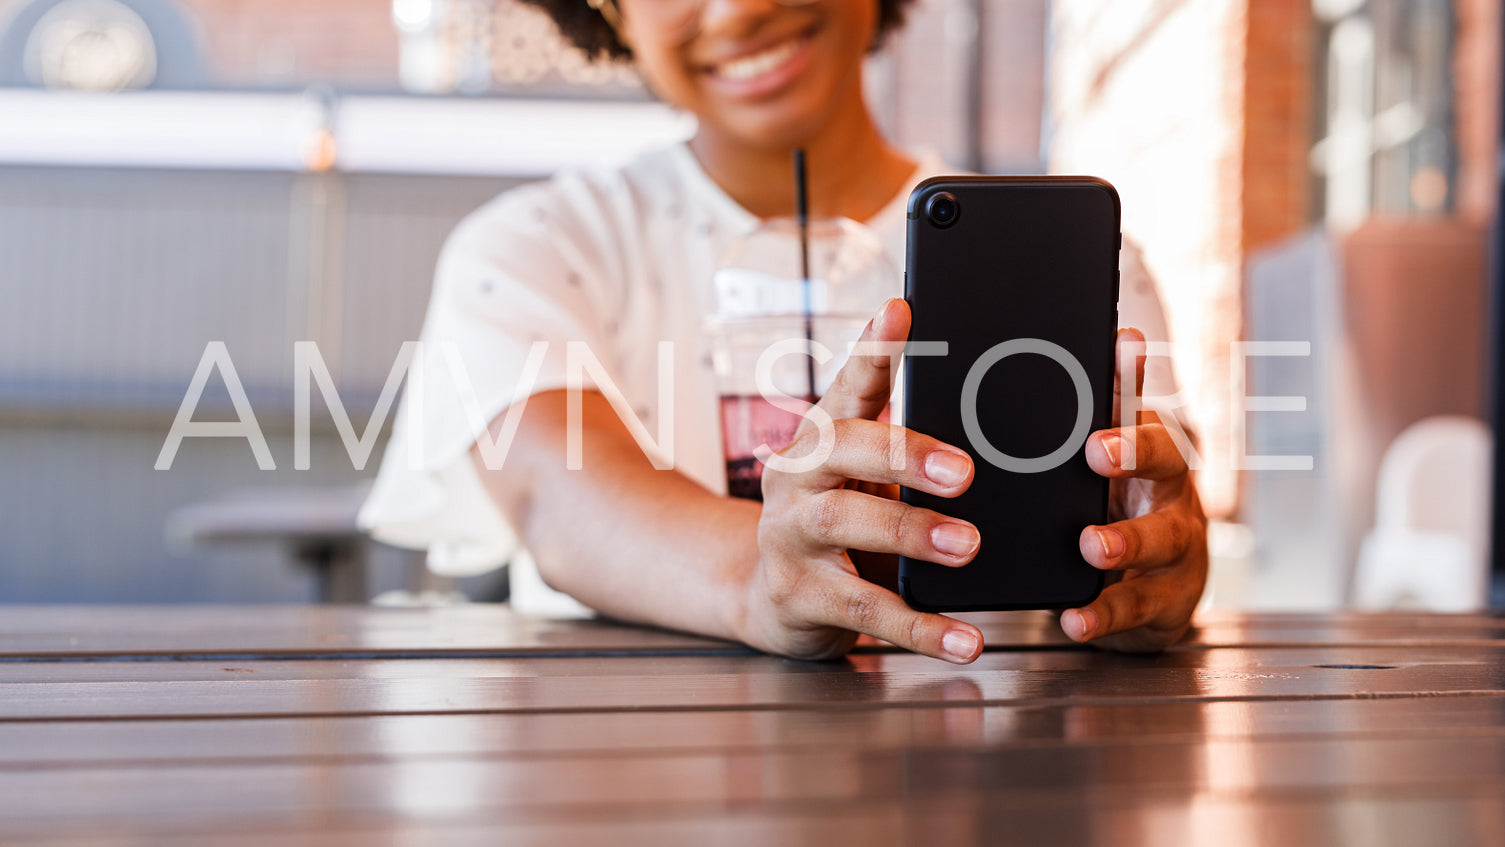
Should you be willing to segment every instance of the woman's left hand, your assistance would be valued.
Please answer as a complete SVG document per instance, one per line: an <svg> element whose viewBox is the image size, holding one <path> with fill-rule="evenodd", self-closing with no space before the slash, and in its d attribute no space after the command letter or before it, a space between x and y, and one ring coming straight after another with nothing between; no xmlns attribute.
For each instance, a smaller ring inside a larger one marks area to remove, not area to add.
<svg viewBox="0 0 1505 847"><path fill-rule="evenodd" d="M1169 646L1183 636L1203 592L1208 572L1207 521L1184 456L1155 413L1141 413L1138 423L1124 426L1121 421L1121 377L1115 376L1112 428L1095 432L1085 444L1089 464L1096 473L1111 478L1109 524L1084 528L1079 541L1081 554L1093 566L1118 574L1093 603L1061 614L1062 631L1076 642L1091 641L1102 647L1129 652L1150 652ZM1117 333L1118 376L1132 355L1135 363L1135 397L1140 396L1143 382L1145 342L1138 330L1126 329Z"/></svg>

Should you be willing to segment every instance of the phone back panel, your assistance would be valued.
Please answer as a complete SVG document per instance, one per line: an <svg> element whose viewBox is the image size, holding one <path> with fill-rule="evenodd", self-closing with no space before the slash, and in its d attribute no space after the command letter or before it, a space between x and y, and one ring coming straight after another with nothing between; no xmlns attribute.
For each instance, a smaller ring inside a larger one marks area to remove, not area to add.
<svg viewBox="0 0 1505 847"><path fill-rule="evenodd" d="M1078 540L1083 527L1106 522L1109 481L1090 470L1084 455L1085 434L1110 426L1117 312L1120 209L1117 194L1107 182L1085 177L941 177L922 182L910 197L905 292L913 314L911 342L945 341L948 355L905 357L903 408L905 426L967 450L977 466L974 482L964 495L951 500L904 488L902 501L973 522L983 535L978 556L965 567L952 568L909 558L900 559L900 591L912 607L936 611L1073 607L1092 601L1103 587L1103 574L1082 560ZM943 191L955 196L959 213L951 226L937 227L926 214L928 198ZM970 372L976 415L970 426L963 400ZM1079 365L1075 378L1066 358Z"/></svg>

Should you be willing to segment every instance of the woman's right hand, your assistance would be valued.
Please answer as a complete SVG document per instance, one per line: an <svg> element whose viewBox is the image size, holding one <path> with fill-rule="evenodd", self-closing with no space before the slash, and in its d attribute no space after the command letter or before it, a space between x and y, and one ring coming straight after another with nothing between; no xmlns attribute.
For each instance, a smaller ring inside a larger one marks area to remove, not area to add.
<svg viewBox="0 0 1505 847"><path fill-rule="evenodd" d="M856 484L902 485L947 498L964 493L973 479L973 464L967 453L930 437L878 421L892 394L892 357L853 355L818 404L820 412L807 414L792 443L764 468L762 488L764 501L758 528L759 562L748 589L741 625L743 640L756 648L797 658L820 659L845 655L861 632L912 651L964 665L976 659L983 646L981 634L974 626L942 615L913 611L898 595L859 576L848 550L899 555L960 567L973 559L981 542L976 526L937 513L856 490ZM906 341L910 324L909 306L902 299L887 301L864 331L861 341L890 346Z"/></svg>

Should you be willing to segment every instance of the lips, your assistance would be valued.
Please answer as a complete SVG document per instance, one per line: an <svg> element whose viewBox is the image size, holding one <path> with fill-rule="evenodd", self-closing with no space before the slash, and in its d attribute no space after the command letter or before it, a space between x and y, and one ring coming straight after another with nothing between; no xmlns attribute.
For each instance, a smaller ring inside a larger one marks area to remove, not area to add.
<svg viewBox="0 0 1505 847"><path fill-rule="evenodd" d="M813 50L812 46L818 27L811 28L757 47L750 51L704 66L703 71L711 82L725 95L739 99L764 99L787 89L810 66Z"/></svg>
<svg viewBox="0 0 1505 847"><path fill-rule="evenodd" d="M723 79L738 82L753 79L776 69L791 59L809 37L805 32L786 39L755 53L717 64L711 69L712 73Z"/></svg>

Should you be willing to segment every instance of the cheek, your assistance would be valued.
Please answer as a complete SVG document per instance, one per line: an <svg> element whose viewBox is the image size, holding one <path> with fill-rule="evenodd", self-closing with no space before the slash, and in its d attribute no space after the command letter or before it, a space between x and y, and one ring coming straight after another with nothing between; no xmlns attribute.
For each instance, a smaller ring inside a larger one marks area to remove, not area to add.
<svg viewBox="0 0 1505 847"><path fill-rule="evenodd" d="M840 4L842 19L838 26L843 36L843 50L859 64L865 59L876 37L879 14L879 4L874 0L847 0Z"/></svg>
<svg viewBox="0 0 1505 847"><path fill-rule="evenodd" d="M694 87L691 72L679 58L678 50L671 45L663 45L648 39L633 38L629 29L623 40L631 45L635 69L646 85L660 98L680 108L692 108L694 104Z"/></svg>

